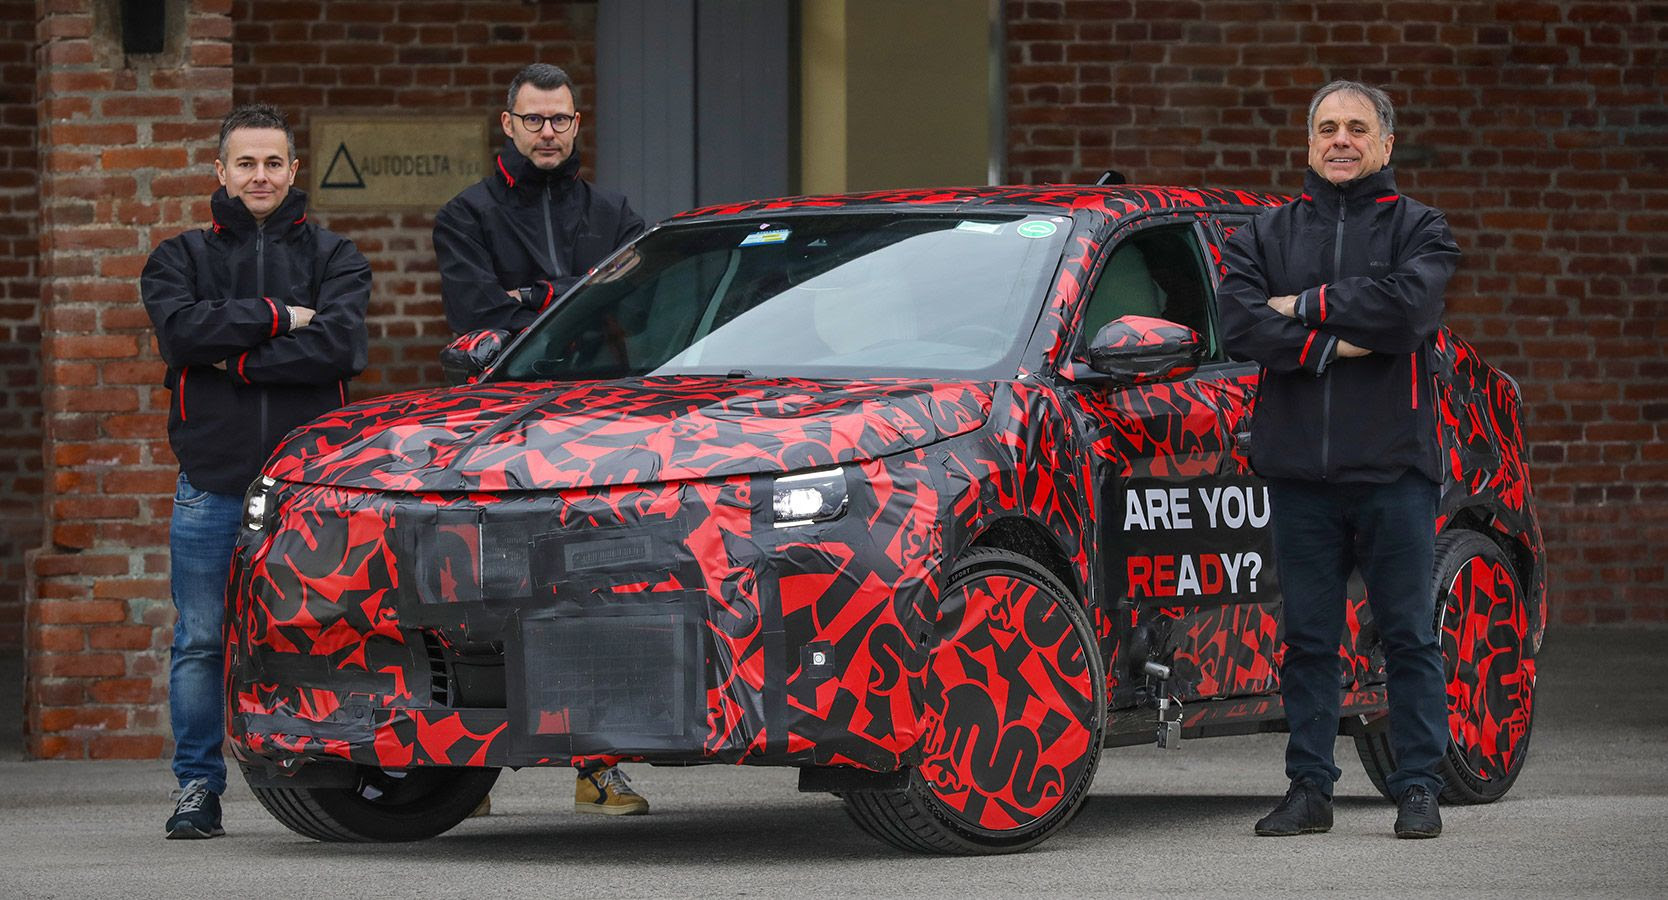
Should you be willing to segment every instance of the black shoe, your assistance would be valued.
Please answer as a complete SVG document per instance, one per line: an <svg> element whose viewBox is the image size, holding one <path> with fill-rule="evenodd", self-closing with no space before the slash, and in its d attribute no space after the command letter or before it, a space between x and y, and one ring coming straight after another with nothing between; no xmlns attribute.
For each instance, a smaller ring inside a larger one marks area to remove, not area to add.
<svg viewBox="0 0 1668 900"><path fill-rule="evenodd" d="M218 795L208 790L205 781L196 780L177 791L174 812L166 823L167 839L204 839L220 836L225 833L221 823L221 809Z"/></svg>
<svg viewBox="0 0 1668 900"><path fill-rule="evenodd" d="M1272 812L1257 822L1255 826L1255 833L1260 836L1291 836L1329 831L1333 823L1332 801L1313 783L1305 780L1293 782L1285 797Z"/></svg>
<svg viewBox="0 0 1668 900"><path fill-rule="evenodd" d="M1437 797L1427 788L1422 785L1415 785L1407 790L1400 799L1397 818L1394 827L1397 838L1418 839L1438 837L1443 832Z"/></svg>

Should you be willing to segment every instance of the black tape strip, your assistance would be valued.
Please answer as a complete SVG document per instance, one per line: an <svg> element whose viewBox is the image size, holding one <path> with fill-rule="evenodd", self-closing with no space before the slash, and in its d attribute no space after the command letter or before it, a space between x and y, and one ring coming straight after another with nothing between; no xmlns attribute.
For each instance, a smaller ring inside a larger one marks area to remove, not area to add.
<svg viewBox="0 0 1668 900"><path fill-rule="evenodd" d="M528 561L532 583L539 587L562 586L565 592L574 585L592 589L615 585L657 581L682 567L689 555L684 545L685 531L679 523L633 525L548 532L533 536L530 541Z"/></svg>
<svg viewBox="0 0 1668 900"><path fill-rule="evenodd" d="M293 686L324 688L339 693L394 694L396 685L393 676L356 668L338 668L336 662L329 657L277 652L263 652L252 657L252 667L258 680Z"/></svg>
<svg viewBox="0 0 1668 900"><path fill-rule="evenodd" d="M422 607L426 595L431 592L432 566L427 558L429 549L425 537L437 527L437 509L430 506L402 505L397 507L393 514L398 526L391 529L394 539L391 544L398 582L391 592L397 614L402 622L409 621Z"/></svg>
<svg viewBox="0 0 1668 900"><path fill-rule="evenodd" d="M373 714L365 707L354 707L352 713L346 708L333 714L331 718L323 721L306 720L283 714L238 714L243 723L243 733L276 734L280 735L364 743L374 741ZM351 719L340 718L343 714L359 716Z"/></svg>
<svg viewBox="0 0 1668 900"><path fill-rule="evenodd" d="M573 755L570 734L538 734L530 721L530 712L536 704L532 695L538 694L538 685L528 685L528 654L541 652L540 648L527 646L524 611L517 610L508 620L505 631L506 685L507 712L511 726L508 730L511 754L516 759L543 759L562 762Z"/></svg>
<svg viewBox="0 0 1668 900"><path fill-rule="evenodd" d="M785 754L788 748L786 688L789 672L787 664L787 647L778 572L772 564L760 577L760 589L758 593L763 622L764 666L763 680L766 744L766 754L772 758Z"/></svg>

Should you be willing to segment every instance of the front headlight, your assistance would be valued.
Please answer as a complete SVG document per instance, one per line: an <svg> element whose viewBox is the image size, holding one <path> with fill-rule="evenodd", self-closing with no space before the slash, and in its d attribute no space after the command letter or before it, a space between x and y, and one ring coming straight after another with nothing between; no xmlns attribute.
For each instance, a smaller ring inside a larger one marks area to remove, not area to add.
<svg viewBox="0 0 1668 900"><path fill-rule="evenodd" d="M844 468L835 468L775 478L773 486L773 510L775 527L790 527L836 519L843 515L848 501Z"/></svg>
<svg viewBox="0 0 1668 900"><path fill-rule="evenodd" d="M276 483L274 479L262 475L251 485L244 498L242 524L244 529L251 532L262 532L270 522L272 510L270 502L270 494Z"/></svg>

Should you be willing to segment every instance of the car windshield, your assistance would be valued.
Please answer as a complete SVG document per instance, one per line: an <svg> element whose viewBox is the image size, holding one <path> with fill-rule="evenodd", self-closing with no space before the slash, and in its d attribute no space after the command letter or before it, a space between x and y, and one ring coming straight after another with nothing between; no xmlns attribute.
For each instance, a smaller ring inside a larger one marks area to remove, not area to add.
<svg viewBox="0 0 1668 900"><path fill-rule="evenodd" d="M490 380L573 380L687 374L853 378L883 376L1013 377L1070 226L1061 216L1006 214L946 215L887 213L829 213L662 227L612 258L590 280L534 325L493 371Z"/></svg>

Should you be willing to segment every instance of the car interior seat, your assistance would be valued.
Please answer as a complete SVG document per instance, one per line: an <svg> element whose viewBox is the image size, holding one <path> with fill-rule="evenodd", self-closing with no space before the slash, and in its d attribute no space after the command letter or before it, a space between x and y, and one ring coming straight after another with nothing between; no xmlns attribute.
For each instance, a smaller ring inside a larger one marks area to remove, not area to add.
<svg viewBox="0 0 1668 900"><path fill-rule="evenodd" d="M1160 318L1164 315L1165 295L1153 278L1143 251L1132 242L1126 242L1115 251L1104 267L1090 300L1085 316L1084 342L1088 342L1107 323L1126 315L1137 315Z"/></svg>

